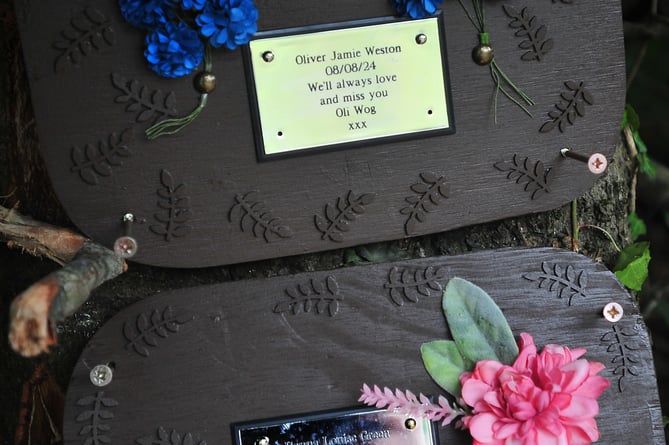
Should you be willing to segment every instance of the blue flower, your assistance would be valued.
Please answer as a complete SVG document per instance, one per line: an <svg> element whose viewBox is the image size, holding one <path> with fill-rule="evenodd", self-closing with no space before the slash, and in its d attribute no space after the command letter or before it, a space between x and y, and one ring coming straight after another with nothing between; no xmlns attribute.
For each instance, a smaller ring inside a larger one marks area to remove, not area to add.
<svg viewBox="0 0 669 445"><path fill-rule="evenodd" d="M181 0L181 5L184 10L188 10L193 9L191 10L201 11L204 7L208 0Z"/></svg>
<svg viewBox="0 0 669 445"><path fill-rule="evenodd" d="M175 16L174 12L175 0L119 0L119 5L123 16L128 23L137 28L151 30L171 19Z"/></svg>
<svg viewBox="0 0 669 445"><path fill-rule="evenodd" d="M194 71L202 62L204 55L204 46L197 32L182 22L175 23L167 22L148 33L145 40L146 46L144 53L151 69L161 76L171 78L187 75Z"/></svg>
<svg viewBox="0 0 669 445"><path fill-rule="evenodd" d="M257 31L258 10L252 0L213 0L206 3L203 10L196 18L196 22L200 27L201 34L209 39L210 44L214 47L219 47L224 45L229 49L234 49L239 45L247 43L252 35Z"/></svg>
<svg viewBox="0 0 669 445"><path fill-rule="evenodd" d="M416 19L419 18L423 18L436 12L438 7L442 2L442 0L391 0L400 15Z"/></svg>

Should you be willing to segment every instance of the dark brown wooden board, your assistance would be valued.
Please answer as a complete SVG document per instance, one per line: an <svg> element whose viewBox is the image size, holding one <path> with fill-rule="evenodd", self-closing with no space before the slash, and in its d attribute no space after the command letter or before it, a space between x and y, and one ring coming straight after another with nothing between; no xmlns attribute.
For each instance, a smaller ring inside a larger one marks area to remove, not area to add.
<svg viewBox="0 0 669 445"><path fill-rule="evenodd" d="M121 311L101 328L87 345L73 373L66 397L64 429L65 444L79 444L91 437L94 421L112 444L134 444L138 438L156 437L160 428L216 444L231 443L230 423L354 406L364 382L437 395L440 391L423 368L419 350L421 343L447 338L447 327L441 307L441 289L453 276L470 280L490 294L504 312L516 337L522 332L532 333L539 348L548 343L587 348L586 359L603 363L607 368L601 372L612 384L600 397L600 414L597 418L602 444L664 444L664 438L658 393L648 335L634 300L608 269L586 257L558 249L508 249L457 256L432 258L249 281L240 281L155 295ZM114 364L113 381L106 387L96 387L89 381L89 372L96 364ZM439 429L441 445L472 443L468 436L449 427ZM614 325L602 317L603 306L613 301L623 305L625 316ZM430 281L431 287L419 289L414 280Z"/></svg>
<svg viewBox="0 0 669 445"><path fill-rule="evenodd" d="M597 179L582 163L559 156L563 146L585 154L601 152L611 159L624 105L624 61L620 2L611 0L569 1L485 1L487 24L499 66L535 101L531 118L500 94L495 124L493 114L494 85L488 68L475 65L470 55L479 38L457 1L444 1L442 10L456 133L394 142L376 141L367 146L258 163L242 51L214 50L213 63L219 84L199 118L179 134L148 141L143 134L149 124L131 102L119 99L131 81L166 95L173 91L181 116L198 104L192 78L161 79L147 67L143 57L143 33L123 22L116 0L47 2L38 6L32 0L16 0L41 147L56 192L73 222L92 239L109 246L122 234L121 215L131 211L140 221L132 231L140 245L136 261L160 266L199 267L306 253L430 233L555 208L585 193ZM344 0L333 2L306 0L258 0L260 31L392 16L394 9L388 0ZM101 18L106 37L84 55L74 45L76 60L54 46L67 41L64 33L85 15L89 7ZM532 33L545 26L544 50L524 59L528 38L511 26L515 20L505 13L504 4L533 18ZM327 211L362 203L352 214L346 231L335 225L324 233L314 224L317 217L338 220ZM568 122L548 130L549 115L576 96ZM99 147L125 145L128 150L104 157ZM408 214L417 200L430 201L428 209ZM425 188L443 183L441 190L426 195ZM170 216L168 199L179 202ZM592 104L582 101L585 93Z"/></svg>

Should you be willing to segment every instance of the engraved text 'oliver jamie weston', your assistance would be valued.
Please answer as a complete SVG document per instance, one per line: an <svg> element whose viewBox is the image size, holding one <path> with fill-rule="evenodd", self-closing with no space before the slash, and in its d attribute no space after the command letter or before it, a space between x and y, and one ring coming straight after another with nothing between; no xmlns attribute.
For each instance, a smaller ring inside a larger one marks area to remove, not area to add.
<svg viewBox="0 0 669 445"><path fill-rule="evenodd" d="M380 47L365 46L364 50L356 49L341 52L334 50L326 61L326 54L313 55L301 54L296 56L295 63L299 65L313 63L333 62L360 58L364 55L370 56L401 53L402 49L401 45ZM398 81L398 74L387 74L383 75L375 74L371 76L352 78L343 78L336 81L330 80L307 82L309 92L318 92L345 89L354 87L363 88ZM361 60L362 61L331 65L325 67L325 75L328 76L351 73L367 73L376 70L376 61ZM376 98L388 97L388 90L379 89L375 91L349 93L342 96L342 102L347 103L365 100L366 95L370 103ZM353 110L357 115L376 114L376 105L368 106L354 105ZM351 107L338 107L335 111L336 117L346 117L351 115ZM320 105L326 105L339 103L339 95L320 99ZM358 129L350 126L348 131Z"/></svg>

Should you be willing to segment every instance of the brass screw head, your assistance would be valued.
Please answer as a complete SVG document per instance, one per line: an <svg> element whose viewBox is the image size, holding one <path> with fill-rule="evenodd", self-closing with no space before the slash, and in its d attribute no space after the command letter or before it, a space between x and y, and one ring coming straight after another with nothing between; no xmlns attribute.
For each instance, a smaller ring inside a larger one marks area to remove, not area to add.
<svg viewBox="0 0 669 445"><path fill-rule="evenodd" d="M204 94L211 93L216 87L216 77L213 73L207 72L201 72L196 78L196 88L199 92Z"/></svg>
<svg viewBox="0 0 669 445"><path fill-rule="evenodd" d="M489 45L478 45L473 49L472 53L472 57L475 63L479 65L487 65L491 63L494 57L494 52L493 48Z"/></svg>

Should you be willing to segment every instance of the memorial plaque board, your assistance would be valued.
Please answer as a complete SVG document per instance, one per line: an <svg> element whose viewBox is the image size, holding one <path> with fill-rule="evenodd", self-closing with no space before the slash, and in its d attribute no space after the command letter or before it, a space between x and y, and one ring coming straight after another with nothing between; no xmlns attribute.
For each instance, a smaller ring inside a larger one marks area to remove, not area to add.
<svg viewBox="0 0 669 445"><path fill-rule="evenodd" d="M41 149L55 191L74 225L97 242L111 247L124 230L122 216L130 212L136 220L131 230L139 245L134 261L161 266L201 267L307 253L419 235L556 208L587 192L598 178L584 164L560 155L563 147L587 156L597 151L610 161L618 139L626 89L620 1L484 1L486 27L495 62L483 67L473 61L472 50L480 44L480 36L458 1L444 1L436 15L414 20L402 17L388 0L256 0L258 33L241 49L214 48L194 73L175 78L160 77L144 57L147 33L126 23L116 0L65 0L36 6L31 0L15 0ZM179 132L155 137L172 120L187 124ZM526 100L512 90L504 75L523 91ZM270 63L261 58L269 49L276 53ZM216 90L212 77L199 75L206 67L216 77ZM522 110L505 92L527 109Z"/></svg>
<svg viewBox="0 0 669 445"><path fill-rule="evenodd" d="M191 444L234 444L232 425L255 423L260 419L284 419L287 427L303 414L356 406L363 384L385 386L438 397L445 392L432 381L422 362L420 348L423 343L448 339L449 331L442 309L442 291L454 276L470 280L490 295L503 312L516 339L524 332L531 334L539 350L549 343L587 349L584 358L605 365L599 374L611 383L598 400L597 426L601 434L600 444L664 444L662 418L649 338L635 301L608 269L586 257L555 249L509 249L458 256L424 259L230 283L162 293L125 308L100 328L85 348L73 372L65 401L64 444L82 444L97 434L99 443L144 445L161 442L161 437L189 438ZM450 426L437 426L440 445L471 445L471 436ZM112 367L113 377L106 386L95 386L90 373L98 364ZM616 302L622 315L614 324L603 316L605 307ZM362 429L352 433L339 436L360 438ZM272 437L271 445L290 445Z"/></svg>

